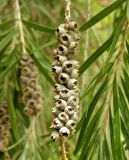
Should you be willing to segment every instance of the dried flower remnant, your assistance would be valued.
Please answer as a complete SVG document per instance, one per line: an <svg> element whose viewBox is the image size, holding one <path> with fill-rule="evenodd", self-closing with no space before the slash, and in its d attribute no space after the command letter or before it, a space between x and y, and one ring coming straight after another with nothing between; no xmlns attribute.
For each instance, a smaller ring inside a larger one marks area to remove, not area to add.
<svg viewBox="0 0 129 160"><path fill-rule="evenodd" d="M22 54L20 63L21 73L20 80L22 88L23 94L22 100L25 105L25 109L24 109L27 114L31 117L31 116L35 116L40 112L42 105L41 88L38 82L39 81L38 70L34 63L34 62L31 57L27 54Z"/></svg>
<svg viewBox="0 0 129 160"><path fill-rule="evenodd" d="M68 136L72 135L75 131L76 124L78 119L78 110L79 106L78 89L77 82L79 63L75 59L76 56L78 52L78 45L77 41L79 40L79 36L78 32L77 23L73 21L71 21L69 7L70 7L70 2L66 8L66 15L65 24L60 24L56 31L56 36L59 43L57 47L54 51L55 62L52 66L52 71L56 82L54 90L56 94L54 98L55 106L54 106L52 111L54 118L51 126L52 132L51 137L53 140L57 140L62 136L68 137Z"/></svg>

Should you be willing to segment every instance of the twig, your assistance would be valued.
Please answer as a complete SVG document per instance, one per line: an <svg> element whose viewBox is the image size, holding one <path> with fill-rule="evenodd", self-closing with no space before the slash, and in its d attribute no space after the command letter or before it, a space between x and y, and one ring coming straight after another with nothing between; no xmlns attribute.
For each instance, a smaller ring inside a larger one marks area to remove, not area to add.
<svg viewBox="0 0 129 160"><path fill-rule="evenodd" d="M71 1L69 0L65 0L66 5L65 12L65 22L67 23L71 21L71 15L70 11L71 5Z"/></svg>
<svg viewBox="0 0 129 160"><path fill-rule="evenodd" d="M24 54L28 52L26 52L25 43L24 34L23 30L23 26L22 22L20 9L19 2L18 0L15 0L15 9L16 21L17 23L16 24L19 29L20 37L21 44L22 48L22 53L24 53Z"/></svg>
<svg viewBox="0 0 129 160"><path fill-rule="evenodd" d="M69 160L67 158L65 146L65 140L63 136L60 137L61 149L61 154L62 160Z"/></svg>

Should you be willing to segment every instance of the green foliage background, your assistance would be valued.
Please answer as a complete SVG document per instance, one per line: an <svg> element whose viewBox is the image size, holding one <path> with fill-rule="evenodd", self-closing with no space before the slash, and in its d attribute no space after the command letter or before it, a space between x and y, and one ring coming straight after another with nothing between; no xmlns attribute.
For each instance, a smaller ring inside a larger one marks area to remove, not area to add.
<svg viewBox="0 0 129 160"><path fill-rule="evenodd" d="M129 160L129 44L128 40L129 6L129 0L117 0L113 1L107 0L72 0L72 5L71 12L73 20L77 21L79 26L81 35L80 46L80 52L77 59L80 61L79 79L80 85L80 120L76 129L77 130L76 134L67 141L66 148L68 152L68 159L73 160ZM10 145L7 149L11 156L11 160L55 160L60 159L60 146L59 142L53 142L50 138L50 134L51 132L49 128L52 120L51 110L53 106L53 94L52 90L54 82L51 72L51 64L53 61L52 53L57 44L54 32L57 26L64 22L64 0L20 0L20 10L22 17L22 22L24 29L25 47L34 60L40 71L40 83L43 89L43 104L42 111L36 122L36 128L32 132L29 127L31 123L24 111L24 107L20 98L22 94L19 82L19 72L18 63L22 54L21 47L22 45L19 36L19 29L16 27L15 10L14 0L0 0L0 99L3 100L3 98L7 100L9 105L9 112L12 124ZM87 18L89 8L90 13L90 17ZM1 152L0 160L4 159Z"/></svg>

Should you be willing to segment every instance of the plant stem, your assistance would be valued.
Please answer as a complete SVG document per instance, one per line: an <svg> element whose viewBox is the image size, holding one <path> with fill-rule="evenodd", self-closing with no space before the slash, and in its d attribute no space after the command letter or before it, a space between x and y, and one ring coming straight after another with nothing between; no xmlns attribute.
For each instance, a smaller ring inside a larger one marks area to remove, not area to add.
<svg viewBox="0 0 129 160"><path fill-rule="evenodd" d="M65 139L62 135L60 138L61 148L61 154L62 160L69 160L67 158L65 146Z"/></svg>
<svg viewBox="0 0 129 160"><path fill-rule="evenodd" d="M69 23L71 20L71 12L70 14L71 1L69 0L65 0L66 4L65 13L65 19L66 23Z"/></svg>
<svg viewBox="0 0 129 160"><path fill-rule="evenodd" d="M26 52L25 43L24 34L23 30L23 26L22 22L20 9L19 2L18 0L15 0L15 12L16 18L15 16L16 20L16 23L17 21L16 25L19 29L20 36L20 40L22 49L22 53L24 53L24 54L28 52Z"/></svg>

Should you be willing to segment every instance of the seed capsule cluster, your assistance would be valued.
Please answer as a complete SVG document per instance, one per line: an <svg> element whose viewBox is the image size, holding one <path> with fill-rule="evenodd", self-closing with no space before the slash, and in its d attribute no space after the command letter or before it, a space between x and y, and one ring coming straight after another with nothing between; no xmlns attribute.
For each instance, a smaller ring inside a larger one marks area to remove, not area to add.
<svg viewBox="0 0 129 160"><path fill-rule="evenodd" d="M52 71L55 78L56 82L54 90L56 94L54 98L55 104L55 106L52 111L54 118L51 127L52 131L51 138L54 140L58 140L60 136L64 136L68 137L74 133L76 124L78 119L78 110L79 106L78 89L77 83L78 71L79 63L75 59L75 57L78 51L78 46L77 42L79 38L77 27L77 23L72 21L69 22L64 24L62 24L57 28L56 32L56 36L59 42L59 44L55 50L54 51L55 62L52 66Z"/></svg>
<svg viewBox="0 0 129 160"><path fill-rule="evenodd" d="M7 146L9 145L10 134L9 132L11 128L11 125L7 109L7 104L4 102L0 104L0 151L3 152L4 152L4 149L8 147Z"/></svg>
<svg viewBox="0 0 129 160"><path fill-rule="evenodd" d="M38 114L41 109L42 105L41 88L39 84L38 83L39 78L38 74L38 70L34 63L34 62L31 57L27 54L22 54L20 63L21 73L20 81L21 83L23 94L22 100L25 105L25 111L29 116L33 116Z"/></svg>

